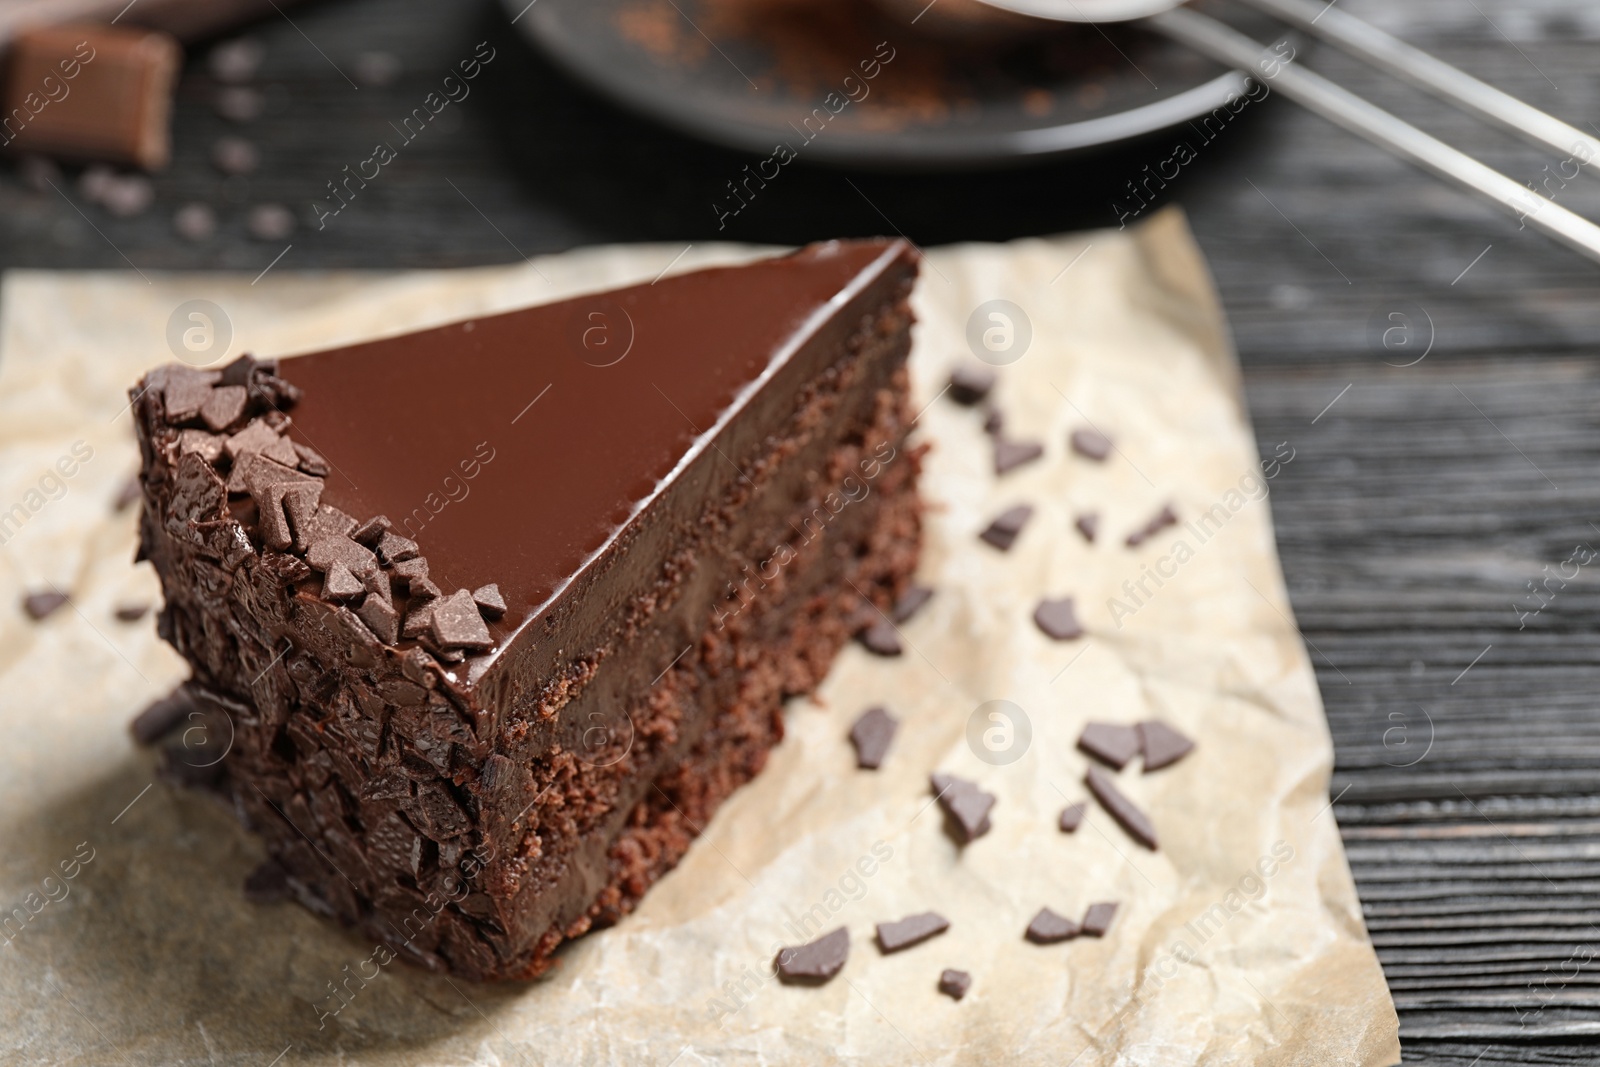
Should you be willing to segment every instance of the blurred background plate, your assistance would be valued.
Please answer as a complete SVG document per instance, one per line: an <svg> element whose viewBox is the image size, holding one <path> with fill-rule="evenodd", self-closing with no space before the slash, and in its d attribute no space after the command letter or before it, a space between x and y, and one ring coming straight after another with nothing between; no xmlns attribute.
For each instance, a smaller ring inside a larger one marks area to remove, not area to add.
<svg viewBox="0 0 1600 1067"><path fill-rule="evenodd" d="M782 143L805 161L899 169L990 165L1068 154L1158 132L1207 114L1246 86L1242 76L1133 25L1071 26L989 37L977 26L968 34L929 13L936 37L864 0L535 0L503 0L516 27L559 65L619 103L707 141L768 156Z"/></svg>

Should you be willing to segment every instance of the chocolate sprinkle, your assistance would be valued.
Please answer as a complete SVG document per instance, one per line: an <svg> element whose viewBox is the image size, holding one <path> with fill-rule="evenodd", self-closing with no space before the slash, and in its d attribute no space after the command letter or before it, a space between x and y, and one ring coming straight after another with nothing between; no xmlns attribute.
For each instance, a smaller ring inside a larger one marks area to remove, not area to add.
<svg viewBox="0 0 1600 1067"><path fill-rule="evenodd" d="M984 399L996 384L997 374L992 368L971 364L962 364L954 369L950 375L948 391L951 399L960 404L968 406L975 404Z"/></svg>
<svg viewBox="0 0 1600 1067"><path fill-rule="evenodd" d="M849 737L857 752L858 767L865 769L879 769L897 730L898 721L881 706L874 706L863 713L852 726Z"/></svg>
<svg viewBox="0 0 1600 1067"><path fill-rule="evenodd" d="M912 915L894 922L876 924L876 936L881 952L888 954L911 947L946 931L949 927L949 920L932 911Z"/></svg>
<svg viewBox="0 0 1600 1067"><path fill-rule="evenodd" d="M1099 522L1099 513L1090 512L1079 515L1075 521L1075 525L1078 531L1088 543L1095 543Z"/></svg>
<svg viewBox="0 0 1600 1067"><path fill-rule="evenodd" d="M1152 537L1163 529L1177 524L1178 520L1175 512L1170 505L1165 505L1152 519L1139 529L1128 535L1126 542L1127 547L1136 547Z"/></svg>
<svg viewBox="0 0 1600 1067"><path fill-rule="evenodd" d="M1086 458L1099 462L1104 461L1113 449L1113 444L1110 438L1097 430L1091 428L1075 430L1069 438L1073 450Z"/></svg>
<svg viewBox="0 0 1600 1067"><path fill-rule="evenodd" d="M957 1001L961 1000L970 989L972 979L968 972L955 969L945 969L941 974L938 986L939 991Z"/></svg>
<svg viewBox="0 0 1600 1067"><path fill-rule="evenodd" d="M141 602L130 602L117 605L114 610L114 616L118 621L126 623L138 622L150 611L150 604Z"/></svg>
<svg viewBox="0 0 1600 1067"><path fill-rule="evenodd" d="M831 979L841 970L848 958L849 950L849 935L846 927L841 927L805 945L780 949L776 959L778 976L784 983L820 985Z"/></svg>
<svg viewBox="0 0 1600 1067"><path fill-rule="evenodd" d="M1089 905L1081 925L1081 931L1084 936L1101 937L1109 930L1119 905L1114 902L1100 902Z"/></svg>
<svg viewBox="0 0 1600 1067"><path fill-rule="evenodd" d="M472 592L473 599L483 617L490 620L498 619L506 613L506 605L496 583L490 583L480 587ZM424 578L426 573L424 569Z"/></svg>
<svg viewBox="0 0 1600 1067"><path fill-rule="evenodd" d="M56 591L41 591L25 595L22 600L22 608L27 615L35 621L43 620L67 604L69 597Z"/></svg>
<svg viewBox="0 0 1600 1067"><path fill-rule="evenodd" d="M1141 733L1136 727L1100 722L1092 722L1085 726L1077 742L1078 749L1119 770L1140 753L1142 746Z"/></svg>
<svg viewBox="0 0 1600 1067"><path fill-rule="evenodd" d="M1040 601L1033 615L1033 619L1038 628L1048 636L1058 641L1071 640L1080 637L1084 632L1076 617L1073 597L1057 599L1045 599Z"/></svg>
<svg viewBox="0 0 1600 1067"><path fill-rule="evenodd" d="M1037 442L1013 440L997 435L994 439L994 470L997 475L1002 475L1015 468L1038 459L1043 455L1043 446Z"/></svg>
<svg viewBox="0 0 1600 1067"><path fill-rule="evenodd" d="M1034 944L1047 945L1072 939L1078 936L1080 929L1077 923L1044 907L1032 919L1025 933L1025 938Z"/></svg>
<svg viewBox="0 0 1600 1067"><path fill-rule="evenodd" d="M930 587L913 584L895 604L890 615L896 623L908 622L934 595L934 590Z"/></svg>
<svg viewBox="0 0 1600 1067"><path fill-rule="evenodd" d="M1059 826L1062 832L1071 833L1076 831L1081 824L1086 811L1087 802L1077 802L1066 807L1061 813L1059 819Z"/></svg>
<svg viewBox="0 0 1600 1067"><path fill-rule="evenodd" d="M1192 741L1176 730L1157 720L1147 720L1138 724L1144 760L1144 772L1148 773L1168 766L1182 759L1195 747Z"/></svg>
<svg viewBox="0 0 1600 1067"><path fill-rule="evenodd" d="M989 814L997 799L994 795L983 791L973 782L942 773L934 773L930 780L939 802L948 817L947 822L959 844L966 844L987 833L992 827Z"/></svg>
<svg viewBox="0 0 1600 1067"><path fill-rule="evenodd" d="M890 620L881 618L862 631L858 636L862 644L870 651L878 655L889 657L901 655L903 650L896 628Z"/></svg>
<svg viewBox="0 0 1600 1067"><path fill-rule="evenodd" d="M442 649L485 649L493 646L493 641L469 590L462 589L448 596L439 598L433 605L430 617L430 632L434 642Z"/></svg>
<svg viewBox="0 0 1600 1067"><path fill-rule="evenodd" d="M1099 802L1123 827L1132 837L1152 850L1156 850L1158 846L1156 831L1149 819L1143 812L1118 790L1110 777L1098 768L1091 767L1086 774L1086 783Z"/></svg>
<svg viewBox="0 0 1600 1067"><path fill-rule="evenodd" d="M180 686L169 694L149 704L130 724L130 731L136 743L145 746L152 745L175 729L191 711L197 710L185 687Z"/></svg>
<svg viewBox="0 0 1600 1067"><path fill-rule="evenodd" d="M1022 504L1008 509L995 518L978 536L982 540L1002 551L1009 550L1033 514L1033 509L1030 505Z"/></svg>

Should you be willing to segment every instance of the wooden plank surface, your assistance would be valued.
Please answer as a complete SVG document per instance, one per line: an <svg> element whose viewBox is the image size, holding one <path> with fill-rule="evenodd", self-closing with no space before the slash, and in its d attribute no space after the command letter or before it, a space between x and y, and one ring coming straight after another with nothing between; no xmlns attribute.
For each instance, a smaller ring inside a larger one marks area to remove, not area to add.
<svg viewBox="0 0 1600 1067"><path fill-rule="evenodd" d="M1295 609L1316 665L1338 754L1334 805L1374 938L1400 1010L1407 1061L1460 1065L1589 1063L1600 1028L1600 641L1600 560L1566 565L1580 545L1600 550L1600 269L1280 100L1267 100L1206 147L1167 192L1186 207L1210 261L1241 351L1250 406L1264 458L1286 441L1296 458L1272 484L1279 548ZM710 202L746 158L690 142L613 109L527 53L491 0L442 7L424 0L354 0L309 5L252 31L266 46L264 117L238 128L211 111L215 82L192 60L179 92L173 169L156 178L156 207L135 219L114 219L81 201L69 175L60 190L31 190L16 171L0 171L0 266L262 270L283 247L245 234L249 205L281 201L304 215L284 267L413 267L497 262L597 241L734 239L788 242L896 228L925 243L1006 237L1115 223L1109 202L1125 181L1172 150L1166 137L1083 161L994 174L906 176L795 168L721 233ZM1345 0L1344 6L1585 128L1600 117L1600 9L1581 0ZM323 231L311 224L310 203L482 39L499 51L475 90ZM1311 64L1521 180L1533 181L1557 162L1336 54L1309 48ZM263 167L250 177L223 178L208 163L214 141L241 133L262 149ZM185 201L209 202L222 218L219 236L200 246L176 240L169 219ZM343 75L376 50L401 60L394 83L353 89ZM1557 193L1561 203L1600 219L1600 183L1581 176ZM1428 352L1378 343L1392 312L1410 315Z"/></svg>

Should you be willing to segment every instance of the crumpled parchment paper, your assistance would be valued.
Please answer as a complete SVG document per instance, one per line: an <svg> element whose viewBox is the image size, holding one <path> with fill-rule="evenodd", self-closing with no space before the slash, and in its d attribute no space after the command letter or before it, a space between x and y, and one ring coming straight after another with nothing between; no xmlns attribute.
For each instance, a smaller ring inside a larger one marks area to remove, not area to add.
<svg viewBox="0 0 1600 1067"><path fill-rule="evenodd" d="M1167 211L1133 230L933 250L920 280L914 374L930 506L922 579L939 592L904 629L905 655L888 661L848 647L816 698L788 709L789 734L762 775L725 805L687 858L622 925L582 938L544 982L481 987L374 960L374 947L292 905L251 906L240 893L260 849L213 799L169 788L126 734L130 717L185 675L152 621L117 622L117 604L158 600L153 573L132 563L136 517L109 504L137 462L124 391L145 368L168 359L167 318L185 300L214 300L231 320L234 353L281 354L422 326L754 254L742 248L646 246L583 250L506 268L388 275L271 273L253 285L247 276L16 272L5 277L0 315L0 509L25 509L0 548L0 900L9 915L0 944L0 1060L33 1064L435 1065L696 1064L1389 1064L1399 1060L1396 1016L1365 928L1326 794L1333 753L1308 657L1294 626L1274 550L1267 491L1294 451L1270 442L1262 469L1241 402L1236 363L1205 267L1180 215ZM1160 831L1160 852L1143 850L1094 804L1075 835L1056 829L1060 809L1087 796L1076 738L1086 721L1162 718L1199 741L1187 760L1146 777L1135 763L1116 777ZM980 413L937 396L957 359L969 358L968 315L992 298L1013 301L1032 323L1027 353L1003 368L996 392L1008 435L1044 442L1045 459L996 479ZM958 849L931 803L926 776L937 769L974 779L999 797L990 834ZM774 949L845 925L853 942L845 970L822 988L785 987L770 977ZM1021 936L1040 907L1077 917L1091 901L1121 902L1110 934L1041 948ZM883 770L858 771L846 732L861 710L880 702L902 721ZM890 957L872 943L873 925L927 909L949 917L949 933ZM1086 637L1052 643L1030 621L1040 596L1075 596ZM1036 513L1009 554L976 539L994 514L1025 501ZM1068 433L1092 424L1114 437L1118 449L1101 465L1068 453ZM20 595L55 585L74 603L40 624L21 615ZM1134 550L1122 540L1170 501L1183 521ZM935 991L944 967L971 972L972 990L959 1004ZM1100 539L1089 545L1072 528L1081 511L1100 513ZM988 701L1009 701L1006 722L988 718Z"/></svg>

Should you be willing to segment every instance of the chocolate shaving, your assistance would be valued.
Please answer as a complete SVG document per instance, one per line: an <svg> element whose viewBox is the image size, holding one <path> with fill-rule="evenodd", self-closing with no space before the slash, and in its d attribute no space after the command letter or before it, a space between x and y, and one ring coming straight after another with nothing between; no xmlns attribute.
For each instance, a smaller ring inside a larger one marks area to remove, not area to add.
<svg viewBox="0 0 1600 1067"><path fill-rule="evenodd" d="M978 535L980 539L1002 551L1009 550L1033 514L1033 509L1030 505L1022 504L1008 509L1000 514Z"/></svg>
<svg viewBox="0 0 1600 1067"><path fill-rule="evenodd" d="M22 600L22 608L27 615L36 622L42 620L64 607L70 599L64 594L54 591L40 591L25 595Z"/></svg>
<svg viewBox="0 0 1600 1067"><path fill-rule="evenodd" d="M481 614L485 619L492 620L502 617L507 611L506 605L498 587L497 583L490 583L480 587L472 592L472 597Z"/></svg>
<svg viewBox="0 0 1600 1067"><path fill-rule="evenodd" d="M1075 521L1076 528L1086 542L1095 543L1099 522L1099 514L1094 512L1080 514Z"/></svg>
<svg viewBox="0 0 1600 1067"><path fill-rule="evenodd" d="M1041 945L1053 944L1072 939L1079 935L1080 929L1077 923L1044 907L1031 920L1025 932L1025 938L1030 942Z"/></svg>
<svg viewBox="0 0 1600 1067"><path fill-rule="evenodd" d="M869 650L878 655L888 657L901 655L903 650L896 628L890 620L880 618L858 634L860 642Z"/></svg>
<svg viewBox="0 0 1600 1067"><path fill-rule="evenodd" d="M805 945L780 949L776 959L778 976L784 983L821 985L831 979L841 970L848 958L849 950L849 936L847 928L841 927Z"/></svg>
<svg viewBox="0 0 1600 1067"><path fill-rule="evenodd" d="M443 650L462 649L486 649L492 647L493 641L469 590L462 589L448 596L439 598L432 608L430 623L430 633L434 642Z"/></svg>
<svg viewBox="0 0 1600 1067"><path fill-rule="evenodd" d="M1081 932L1084 936L1101 937L1109 930L1119 905L1114 902L1100 902L1089 905L1081 925Z"/></svg>
<svg viewBox="0 0 1600 1067"><path fill-rule="evenodd" d="M1087 808L1086 802L1077 802L1066 807L1061 813L1059 819L1059 826L1062 832L1071 833L1075 832L1081 824Z"/></svg>
<svg viewBox="0 0 1600 1067"><path fill-rule="evenodd" d="M1100 722L1091 722L1085 726L1077 742L1078 749L1119 770L1140 753L1142 746L1140 731L1136 727Z"/></svg>
<svg viewBox="0 0 1600 1067"><path fill-rule="evenodd" d="M863 713L852 726L849 737L857 752L858 767L865 769L879 769L896 733L898 722L883 706L874 706Z"/></svg>
<svg viewBox="0 0 1600 1067"><path fill-rule="evenodd" d="M1084 632L1076 617L1073 597L1041 600L1033 615L1033 619L1038 628L1048 636L1057 641L1071 640L1080 637Z"/></svg>
<svg viewBox="0 0 1600 1067"><path fill-rule="evenodd" d="M1167 505L1141 528L1128 535L1125 542L1128 547L1137 547L1163 529L1178 524L1178 519L1171 505Z"/></svg>
<svg viewBox="0 0 1600 1067"><path fill-rule="evenodd" d="M912 915L897 921L876 924L876 936L881 952L888 954L911 947L946 931L949 927L949 920L932 911Z"/></svg>
<svg viewBox="0 0 1600 1067"><path fill-rule="evenodd" d="M997 435L994 439L994 470L997 475L1002 475L1015 468L1038 459L1043 455L1043 446L1037 442L1013 440Z"/></svg>
<svg viewBox="0 0 1600 1067"><path fill-rule="evenodd" d="M970 989L972 979L968 972L955 969L944 969L941 974L938 985L938 991L957 1001L961 1000Z"/></svg>
<svg viewBox="0 0 1600 1067"><path fill-rule="evenodd" d="M973 782L942 773L934 773L931 777L931 784L941 806L948 817L947 823L958 843L964 845L987 833L992 827L989 813L998 799L993 795L982 790Z"/></svg>
<svg viewBox="0 0 1600 1067"><path fill-rule="evenodd" d="M897 623L906 623L934 596L934 590L928 586L913 585L907 591L895 604L891 612L892 619Z"/></svg>
<svg viewBox="0 0 1600 1067"><path fill-rule="evenodd" d="M1086 774L1086 784L1099 802L1133 838L1152 850L1156 850L1158 846L1156 831L1149 819L1138 807L1118 790L1109 775L1097 768L1091 767Z"/></svg>
<svg viewBox="0 0 1600 1067"><path fill-rule="evenodd" d="M997 382L997 373L989 367L972 364L962 364L953 369L949 381L948 392L952 400L965 406L976 404L987 396Z"/></svg>
<svg viewBox="0 0 1600 1067"><path fill-rule="evenodd" d="M1090 428L1076 430L1070 436L1070 443L1073 450L1086 458L1102 463L1113 450L1113 443L1110 438L1097 430Z"/></svg>
<svg viewBox="0 0 1600 1067"><path fill-rule="evenodd" d="M1157 720L1147 720L1138 724L1137 729L1139 733L1144 760L1144 773L1161 769L1179 761L1195 748L1195 744L1190 739L1176 730Z"/></svg>

